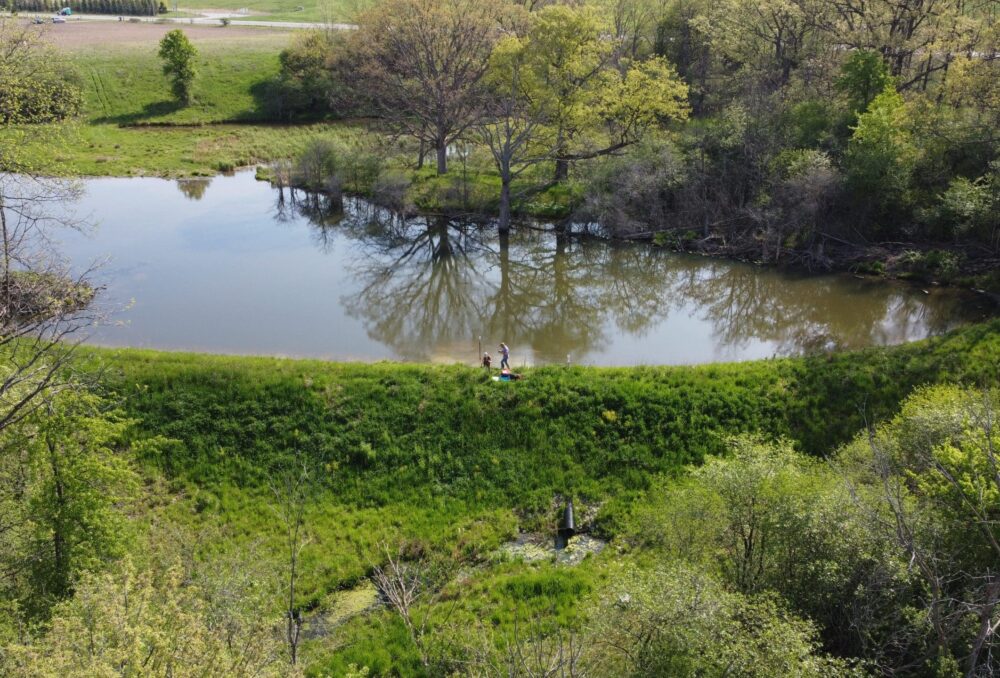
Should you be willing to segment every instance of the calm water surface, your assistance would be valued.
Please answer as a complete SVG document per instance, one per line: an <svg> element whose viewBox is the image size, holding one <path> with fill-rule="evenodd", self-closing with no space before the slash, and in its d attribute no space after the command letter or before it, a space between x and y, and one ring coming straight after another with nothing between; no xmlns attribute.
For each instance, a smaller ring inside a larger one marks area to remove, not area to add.
<svg viewBox="0 0 1000 678"><path fill-rule="evenodd" d="M95 331L91 341L104 345L353 360L476 361L479 337L491 352L500 340L512 346L512 365L565 362L610 365L694 363L748 359L818 350L898 343L940 333L988 313L977 298L947 290L919 288L845 276L805 277L740 264L668 253L642 245L627 246L521 229L502 241L492 229L432 219L399 220L360 201L348 201L343 214L331 215L317 200L278 201L278 193L246 172L234 176L182 182L153 179L90 179L76 212L90 215L98 227L89 235L64 234L62 244L76 266L106 259L100 275L118 322Z"/></svg>

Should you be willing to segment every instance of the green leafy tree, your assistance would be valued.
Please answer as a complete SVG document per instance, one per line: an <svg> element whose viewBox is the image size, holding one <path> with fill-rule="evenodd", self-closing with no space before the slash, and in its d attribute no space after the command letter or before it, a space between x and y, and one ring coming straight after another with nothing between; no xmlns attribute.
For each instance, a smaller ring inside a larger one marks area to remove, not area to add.
<svg viewBox="0 0 1000 678"><path fill-rule="evenodd" d="M34 526L35 553L30 566L35 582L36 599L61 598L70 592L73 580L79 572L96 569L105 559L118 555L127 532L124 516L117 508L136 490L136 476L120 452L121 441L128 422L118 417L99 412L100 402L95 396L84 393L68 393L53 401L45 410L31 451L33 475L30 506L31 521Z"/></svg>
<svg viewBox="0 0 1000 678"><path fill-rule="evenodd" d="M526 66L527 44L513 35L500 40L493 50L486 79L489 94L483 116L476 127L477 137L489 150L501 180L498 227L501 232L509 231L512 205L511 186L513 180L531 166L551 157L553 139L546 126L547 111L529 92L539 86L532 81L534 74Z"/></svg>
<svg viewBox="0 0 1000 678"><path fill-rule="evenodd" d="M862 675L844 662L825 655L820 651L815 625L786 611L775 598L764 596L753 598L728 591L716 578L686 566L677 564L659 564L643 570L627 568L615 573L614 584L605 594L593 614L593 646L585 660L587 666L594 668L593 675L672 676L834 676Z"/></svg>
<svg viewBox="0 0 1000 678"><path fill-rule="evenodd" d="M604 16L592 8L552 5L537 12L522 43L525 69L531 72L530 78L523 78L527 96L545 112L546 125L552 138L556 180L566 179L569 163L614 154L638 142L653 125L662 122L685 119L687 115L687 87L663 58L656 57L635 62L622 56L621 48Z"/></svg>
<svg viewBox="0 0 1000 678"><path fill-rule="evenodd" d="M845 158L848 185L858 195L881 209L883 214L906 203L913 173L918 154L910 127L910 119L903 97L890 85L873 100L866 111L860 115L850 140Z"/></svg>
<svg viewBox="0 0 1000 678"><path fill-rule="evenodd" d="M15 19L0 17L0 88L0 125L48 123L63 120L78 113L82 103L81 90L72 77L72 71L62 67L58 57L40 35ZM7 158L17 150L6 143L0 147L0 167L17 171Z"/></svg>
<svg viewBox="0 0 1000 678"><path fill-rule="evenodd" d="M173 95L182 105L188 105L192 98L192 88L196 73L194 61L197 51L180 28L167 33L160 42L159 55L164 62L163 67L164 74L171 78Z"/></svg>
<svg viewBox="0 0 1000 678"><path fill-rule="evenodd" d="M129 505L137 488L137 477L123 454L123 435L130 422L115 414L106 412L99 398L80 390L65 390L30 417L0 434L0 581L6 600L18 602L15 620L29 621L47 618L51 606L72 593L76 580L84 573L101 569L110 559L120 556L128 542L129 529L123 507Z"/></svg>
<svg viewBox="0 0 1000 678"><path fill-rule="evenodd" d="M873 100L891 86L893 81L888 68L879 54L868 50L853 51L841 67L841 74L835 84L837 89L847 95L852 113L860 113L866 111Z"/></svg>

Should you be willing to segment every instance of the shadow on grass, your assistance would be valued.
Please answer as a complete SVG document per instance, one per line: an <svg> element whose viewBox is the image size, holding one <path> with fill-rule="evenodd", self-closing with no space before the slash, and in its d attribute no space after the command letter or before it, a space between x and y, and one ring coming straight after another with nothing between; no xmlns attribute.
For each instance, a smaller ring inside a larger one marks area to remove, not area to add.
<svg viewBox="0 0 1000 678"><path fill-rule="evenodd" d="M284 84L278 78L259 81L252 85L250 90L255 102L254 110L240 117L249 116L256 120L280 123L304 124L338 118L330 108L330 102L322 93Z"/></svg>
<svg viewBox="0 0 1000 678"><path fill-rule="evenodd" d="M96 124L114 124L125 127L141 124L152 119L169 115L181 110L186 107L179 102L172 100L164 100L145 105L142 110L110 116L103 116L95 118L91 121Z"/></svg>

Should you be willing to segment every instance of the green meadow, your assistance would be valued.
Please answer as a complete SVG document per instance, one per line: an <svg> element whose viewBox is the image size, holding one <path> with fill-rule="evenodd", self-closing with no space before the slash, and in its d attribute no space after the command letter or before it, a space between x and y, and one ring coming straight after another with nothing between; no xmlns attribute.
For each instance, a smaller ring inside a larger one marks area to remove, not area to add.
<svg viewBox="0 0 1000 678"><path fill-rule="evenodd" d="M208 551L217 555L251 546L271 555L281 553L280 528L274 517L269 479L293 459L306 458L321 470L322 492L305 519L312 537L302 552L304 607L318 619L342 609L390 543L415 554L439 554L465 574L444 587L445 602L434 603L426 613L445 625L489 614L499 629L530 617L571 628L582 612L581 604L614 570L642 553L593 555L573 569L550 562L522 563L499 555L500 546L523 531L552 535L558 502L573 497L579 507L594 507L591 533L616 543L648 491L711 455L725 455L731 436L747 433L789 440L798 450L818 458L829 454L871 423L889 419L915 387L929 383L995 384L1000 357L1000 323L991 322L911 345L809 357L690 367L589 368L551 367L528 369L522 382L499 384L469 367L392 364L352 364L88 348L84 363L102 371L105 392L135 423L130 435L153 498L144 518L219 536ZM385 609L339 621L335 638L310 640L313 670L346 671L350 663L366 664L378 675L420 675L419 656L399 620Z"/></svg>

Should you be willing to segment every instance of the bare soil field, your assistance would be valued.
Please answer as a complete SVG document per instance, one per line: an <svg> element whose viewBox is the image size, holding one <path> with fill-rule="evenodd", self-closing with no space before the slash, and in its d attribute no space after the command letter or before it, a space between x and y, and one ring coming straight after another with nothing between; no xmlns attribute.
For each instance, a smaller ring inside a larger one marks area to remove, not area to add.
<svg viewBox="0 0 1000 678"><path fill-rule="evenodd" d="M43 33L50 42L58 47L71 50L76 48L102 46L112 47L155 43L171 30L180 28L194 42L238 41L244 43L251 41L273 41L279 37L287 39L288 31L270 28L224 27L170 24L115 22L79 22L43 26Z"/></svg>

